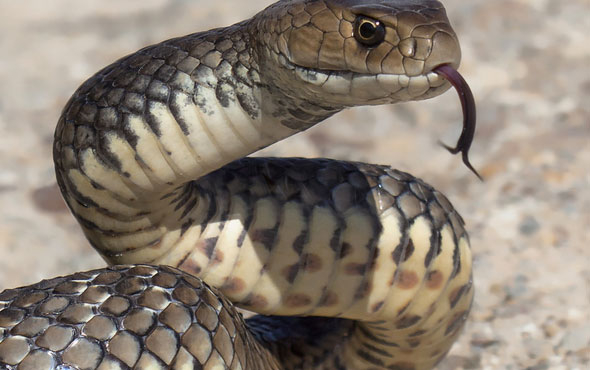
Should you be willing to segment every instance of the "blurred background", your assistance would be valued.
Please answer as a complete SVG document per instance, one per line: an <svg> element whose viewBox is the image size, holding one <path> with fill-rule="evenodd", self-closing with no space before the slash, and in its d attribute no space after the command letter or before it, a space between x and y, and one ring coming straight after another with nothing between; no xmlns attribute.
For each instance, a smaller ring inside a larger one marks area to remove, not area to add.
<svg viewBox="0 0 590 370"><path fill-rule="evenodd" d="M454 90L427 102L349 110L308 131L266 149L265 155L317 157L321 156L391 165L419 176L447 194L466 220L474 254L476 298L465 332L439 369L590 369L590 16L589 0L550 1L546 0L445 0L445 6L462 43L463 61L460 69L475 94L478 107L478 127L471 153L472 163L486 179L481 183L460 161L436 144L438 139L454 145L461 129L461 106ZM52 134L62 106L80 83L103 66L143 46L168 38L241 21L272 2L268 0L134 0L122 1L30 0L21 2L0 0L0 289L30 284L44 278L104 266L104 262L91 250L63 202L56 185L51 157Z"/></svg>

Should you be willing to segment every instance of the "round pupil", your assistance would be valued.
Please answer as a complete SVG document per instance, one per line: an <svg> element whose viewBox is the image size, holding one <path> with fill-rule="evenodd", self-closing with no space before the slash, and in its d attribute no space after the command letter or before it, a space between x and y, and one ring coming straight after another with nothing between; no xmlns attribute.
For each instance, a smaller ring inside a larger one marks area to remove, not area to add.
<svg viewBox="0 0 590 370"><path fill-rule="evenodd" d="M366 39L370 39L371 38L375 35L376 29L375 25L370 22L363 22L359 29L359 32L362 37Z"/></svg>

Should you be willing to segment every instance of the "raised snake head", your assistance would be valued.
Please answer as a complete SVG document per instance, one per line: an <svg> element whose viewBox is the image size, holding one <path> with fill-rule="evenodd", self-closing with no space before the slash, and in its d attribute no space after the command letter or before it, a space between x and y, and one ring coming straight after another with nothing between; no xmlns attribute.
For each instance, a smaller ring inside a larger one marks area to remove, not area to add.
<svg viewBox="0 0 590 370"><path fill-rule="evenodd" d="M253 18L249 28L253 40L258 40L256 46L260 67L265 71L262 83L269 87L269 110L275 117L283 117L282 124L296 130L305 129L344 108L359 105L376 105L427 99L441 94L452 85L457 89L462 104L464 118L462 134L454 148L443 144L452 154L461 153L466 166L482 179L469 162L468 153L475 131L475 103L469 87L457 71L462 56L457 36L451 26L442 3L435 0L296 0L279 2L267 8Z"/></svg>
<svg viewBox="0 0 590 370"><path fill-rule="evenodd" d="M456 70L460 62L461 54L457 36L451 27L441 2L430 0L411 1L407 0L298 0L287 2L279 2L255 16L251 29L259 43L259 50L262 69L272 69L271 82L292 97L299 97L313 101L321 94L322 102L328 102L337 107L386 104L405 101L426 99L440 94L449 88L450 84L432 69L442 65L449 65Z"/></svg>

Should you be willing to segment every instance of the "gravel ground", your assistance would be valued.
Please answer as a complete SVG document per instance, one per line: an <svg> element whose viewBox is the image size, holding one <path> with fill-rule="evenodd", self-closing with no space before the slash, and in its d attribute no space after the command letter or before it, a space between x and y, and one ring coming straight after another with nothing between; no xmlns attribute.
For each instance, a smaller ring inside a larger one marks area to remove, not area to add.
<svg viewBox="0 0 590 370"><path fill-rule="evenodd" d="M460 132L461 109L454 91L427 102L372 108L359 108L341 113L324 124L267 149L265 154L349 159L388 164L416 174L446 193L468 222L475 259L476 299L466 330L439 369L586 369L590 368L590 134L590 2L586 0L553 1L546 0L444 1L463 46L462 73L472 86L478 105L478 129L471 153L472 162L487 180L479 182L460 162L435 144L439 138L452 144ZM228 24L250 16L270 1L138 0L118 1L30 0L21 2L0 0L0 189L0 287L13 287L32 283L40 279L104 265L91 250L57 192L51 159L51 145L54 125L67 98L83 80L104 65L143 46L170 37Z"/></svg>

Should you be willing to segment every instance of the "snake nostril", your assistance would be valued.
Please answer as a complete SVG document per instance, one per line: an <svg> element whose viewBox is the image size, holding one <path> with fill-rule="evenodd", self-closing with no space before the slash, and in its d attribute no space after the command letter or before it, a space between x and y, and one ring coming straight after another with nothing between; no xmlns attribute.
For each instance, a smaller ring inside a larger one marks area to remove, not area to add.
<svg viewBox="0 0 590 370"><path fill-rule="evenodd" d="M457 69L459 65L461 57L461 50L456 36L450 34L445 32L436 32L432 38L432 42L431 51L428 57L425 61L425 71L429 71L441 64L448 64L455 69Z"/></svg>

